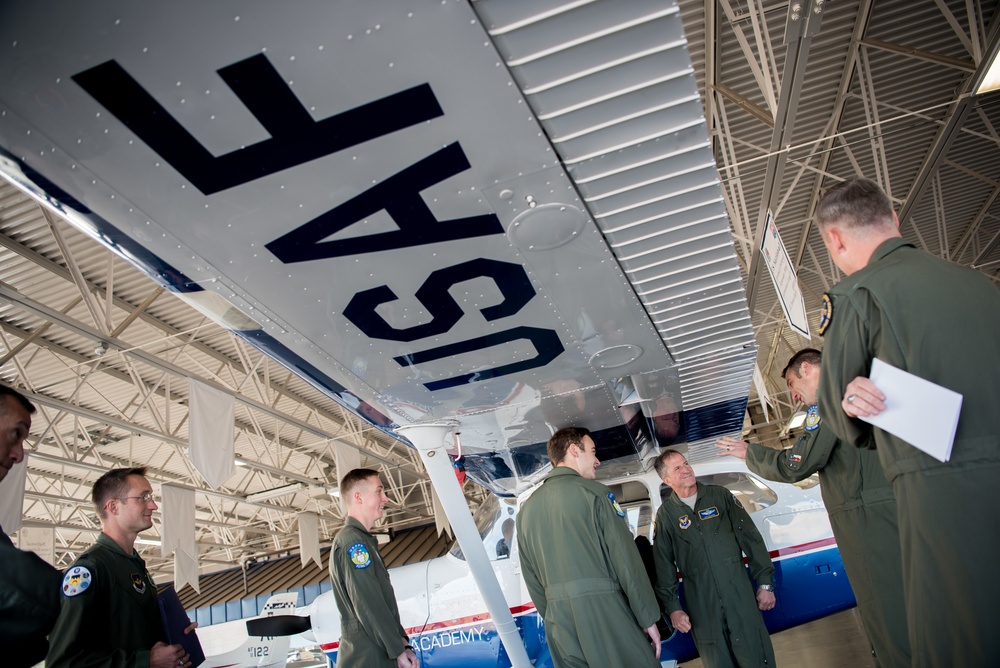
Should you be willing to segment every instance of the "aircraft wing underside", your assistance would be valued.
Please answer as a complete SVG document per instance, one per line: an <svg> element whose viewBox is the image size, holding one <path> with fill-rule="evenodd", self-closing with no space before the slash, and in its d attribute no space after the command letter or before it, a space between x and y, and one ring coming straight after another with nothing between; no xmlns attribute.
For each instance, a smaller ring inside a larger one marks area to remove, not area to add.
<svg viewBox="0 0 1000 668"><path fill-rule="evenodd" d="M120 0L53 6L46 1L5 3L0 12L0 171L168 287L381 428L445 419L456 419L468 473L497 493L518 493L546 470L545 442L553 429L577 423L593 429L607 476L632 468L657 445L694 444L741 428L757 352L730 229L677 5L663 0L408 2L380 0L293 5L243 1L136 3Z"/></svg>

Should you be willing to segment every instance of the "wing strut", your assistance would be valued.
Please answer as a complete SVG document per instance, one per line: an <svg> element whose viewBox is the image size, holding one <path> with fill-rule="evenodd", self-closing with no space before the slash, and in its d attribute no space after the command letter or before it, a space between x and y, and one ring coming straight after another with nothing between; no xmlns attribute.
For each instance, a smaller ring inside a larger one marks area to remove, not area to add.
<svg viewBox="0 0 1000 668"><path fill-rule="evenodd" d="M454 430L454 424L440 423L430 423L400 427L398 431L414 445L418 452L450 522L463 553L503 643L513 668L530 668L531 664L507 602L487 554L445 448L445 438Z"/></svg>

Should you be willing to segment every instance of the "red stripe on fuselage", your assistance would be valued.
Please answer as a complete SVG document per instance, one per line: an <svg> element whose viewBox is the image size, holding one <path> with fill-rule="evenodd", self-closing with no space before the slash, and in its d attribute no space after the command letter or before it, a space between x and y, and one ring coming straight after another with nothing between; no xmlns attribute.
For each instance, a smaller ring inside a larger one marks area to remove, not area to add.
<svg viewBox="0 0 1000 668"><path fill-rule="evenodd" d="M433 622L421 627L413 627L406 630L408 635L417 635L446 628L464 625L472 623L493 620L489 613L479 613L458 618ZM828 547L836 547L836 541L833 537L788 547L769 551L770 558L786 557L796 554ZM522 605L511 607L510 612L515 616L524 614L535 610L535 606L530 602ZM339 642L320 644L324 652L339 649Z"/></svg>

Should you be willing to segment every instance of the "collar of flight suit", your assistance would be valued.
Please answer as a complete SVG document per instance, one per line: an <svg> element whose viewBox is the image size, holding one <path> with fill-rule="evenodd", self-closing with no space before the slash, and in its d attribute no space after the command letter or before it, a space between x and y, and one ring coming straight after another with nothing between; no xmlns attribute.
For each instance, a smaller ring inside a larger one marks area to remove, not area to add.
<svg viewBox="0 0 1000 668"><path fill-rule="evenodd" d="M110 549L115 553L124 557L137 560L143 563L137 552L133 547L132 553L128 554L109 536L102 532L98 536L96 543L106 548Z"/></svg>
<svg viewBox="0 0 1000 668"><path fill-rule="evenodd" d="M546 481L551 478L570 475L572 476L583 477L575 470L566 466L561 465L553 468L546 477Z"/></svg>
<svg viewBox="0 0 1000 668"><path fill-rule="evenodd" d="M875 250L866 265L866 268L872 266L899 248L905 246L915 247L913 243L906 240L900 237L894 237L882 242Z"/></svg>

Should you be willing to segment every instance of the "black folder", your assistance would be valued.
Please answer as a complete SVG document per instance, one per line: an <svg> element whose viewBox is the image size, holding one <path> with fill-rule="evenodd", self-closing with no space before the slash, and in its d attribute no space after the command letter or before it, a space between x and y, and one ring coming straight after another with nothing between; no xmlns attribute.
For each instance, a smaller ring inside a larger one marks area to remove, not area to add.
<svg viewBox="0 0 1000 668"><path fill-rule="evenodd" d="M180 644L188 655L192 668L196 668L205 661L205 655L196 632L185 635L184 631L191 623L173 587L169 586L158 594L158 601L165 638L168 644Z"/></svg>

